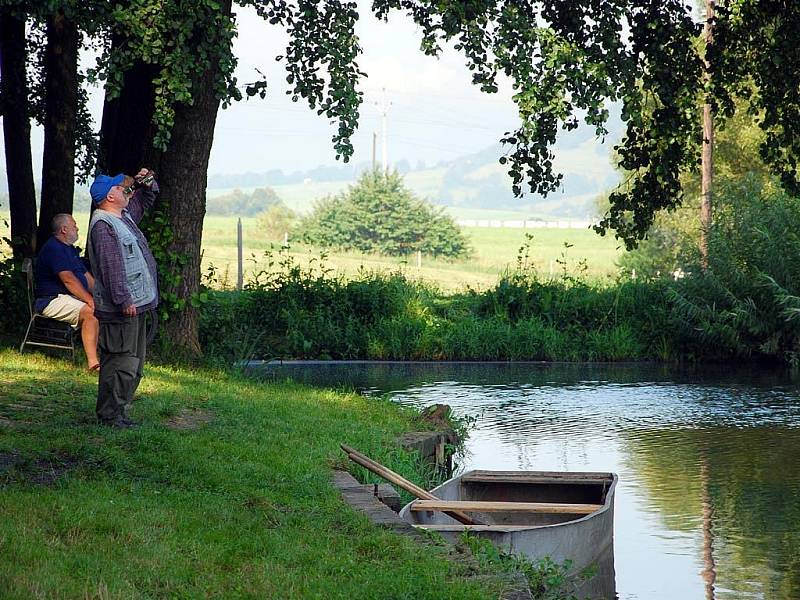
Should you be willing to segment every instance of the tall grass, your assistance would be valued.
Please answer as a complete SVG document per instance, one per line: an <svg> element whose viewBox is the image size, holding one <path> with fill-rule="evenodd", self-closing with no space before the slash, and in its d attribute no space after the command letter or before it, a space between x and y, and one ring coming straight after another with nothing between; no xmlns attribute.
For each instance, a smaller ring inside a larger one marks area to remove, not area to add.
<svg viewBox="0 0 800 600"><path fill-rule="evenodd" d="M729 357L751 358L772 357L797 366L800 355L800 322L798 315L800 287L800 200L788 196L777 187L756 178L746 178L728 185L720 192L726 200L718 212L709 242L709 268L707 274L700 274L697 265L693 269L696 274L669 291L676 341L688 356L724 358Z"/></svg>
<svg viewBox="0 0 800 600"><path fill-rule="evenodd" d="M615 284L591 283L568 276L555 280L541 280L532 272L508 272L494 288L481 292L471 291L454 295L444 295L430 284L409 280L402 273L386 274L363 271L355 278L345 279L328 271L322 263L307 268L296 265L289 255L272 259L240 292L211 291L211 299L203 313L201 323L202 344L210 354L229 360L240 358L244 339L257 342L249 344L255 358L283 357L336 359L533 360L635 360L658 357L652 349L668 316L662 284L622 281Z"/></svg>

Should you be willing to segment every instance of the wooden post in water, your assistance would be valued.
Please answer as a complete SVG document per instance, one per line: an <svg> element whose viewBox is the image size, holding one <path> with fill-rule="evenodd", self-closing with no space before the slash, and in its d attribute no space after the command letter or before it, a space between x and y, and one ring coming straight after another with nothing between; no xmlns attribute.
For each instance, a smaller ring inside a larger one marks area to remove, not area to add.
<svg viewBox="0 0 800 600"><path fill-rule="evenodd" d="M237 289L242 291L243 285L243 235L241 218L239 218L237 222L237 256L238 260L237 281Z"/></svg>

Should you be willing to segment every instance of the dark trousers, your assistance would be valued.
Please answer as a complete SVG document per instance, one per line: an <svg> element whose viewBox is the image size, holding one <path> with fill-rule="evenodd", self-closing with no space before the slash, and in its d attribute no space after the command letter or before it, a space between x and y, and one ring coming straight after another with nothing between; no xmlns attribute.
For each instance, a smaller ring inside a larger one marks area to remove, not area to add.
<svg viewBox="0 0 800 600"><path fill-rule="evenodd" d="M125 416L125 410L132 404L134 395L142 377L146 351L146 319L144 314L138 314L120 322L100 321L100 327L98 344L100 360L100 369L96 413L99 420L112 421L117 418Z"/></svg>

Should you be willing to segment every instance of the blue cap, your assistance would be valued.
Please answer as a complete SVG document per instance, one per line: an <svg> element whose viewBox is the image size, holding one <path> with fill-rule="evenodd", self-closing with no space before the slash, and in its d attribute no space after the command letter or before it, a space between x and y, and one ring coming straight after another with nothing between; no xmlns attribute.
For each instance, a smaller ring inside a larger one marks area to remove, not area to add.
<svg viewBox="0 0 800 600"><path fill-rule="evenodd" d="M90 194L94 205L98 205L105 200L112 187L122 184L125 178L124 174L121 173L113 177L100 174L95 177L95 179L90 188Z"/></svg>

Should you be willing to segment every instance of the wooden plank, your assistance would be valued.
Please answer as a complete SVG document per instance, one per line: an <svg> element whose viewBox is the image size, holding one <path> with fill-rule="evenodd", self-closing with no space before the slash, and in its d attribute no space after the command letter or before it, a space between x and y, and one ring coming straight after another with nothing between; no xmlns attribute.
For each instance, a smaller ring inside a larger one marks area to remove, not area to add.
<svg viewBox="0 0 800 600"><path fill-rule="evenodd" d="M525 472L513 471L476 471L462 476L461 481L465 483L520 483L543 484L549 483L558 484L594 485L606 483L610 484L613 480L613 474L609 473L577 472L547 472L529 471Z"/></svg>
<svg viewBox="0 0 800 600"><path fill-rule="evenodd" d="M432 494L416 485L355 449L344 444L340 444L341 449L346 453L350 459L363 467L397 485L419 498L424 498L432 500L437 499ZM467 515L458 511L444 511L448 516L462 523L470 525L482 524Z"/></svg>
<svg viewBox="0 0 800 600"><path fill-rule="evenodd" d="M437 510L444 511L503 512L523 512L557 514L589 514L601 509L604 505L592 504L579 504L532 502L500 502L466 501L424 500L416 500L411 505L411 510L416 512Z"/></svg>

